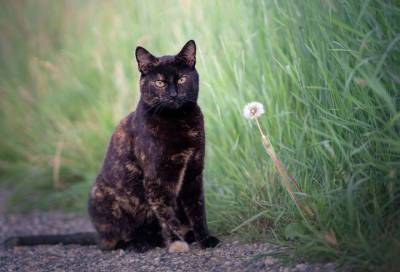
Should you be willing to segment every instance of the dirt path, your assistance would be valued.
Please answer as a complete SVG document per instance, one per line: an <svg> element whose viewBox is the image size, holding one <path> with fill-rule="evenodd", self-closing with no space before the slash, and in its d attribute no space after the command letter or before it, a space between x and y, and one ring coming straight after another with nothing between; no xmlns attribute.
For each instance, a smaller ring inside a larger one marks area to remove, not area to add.
<svg viewBox="0 0 400 272"><path fill-rule="evenodd" d="M19 247L9 250L0 249L0 271L140 271L251 271L335 271L334 266L330 264L319 265L302 263L295 265L282 264L276 259L270 257L254 258L257 254L282 250L279 247L265 243L243 244L236 241L225 241L217 248L213 249L201 250L194 244L189 253L169 254L162 247L142 254L120 250L109 252L102 252L94 246L64 246L60 245L52 246ZM44 234L69 233L87 231L91 231L92 227L87 217L75 214L68 214L61 212L34 212L26 215L18 214L6 215L0 213L0 243L7 237L14 235L29 234Z"/></svg>

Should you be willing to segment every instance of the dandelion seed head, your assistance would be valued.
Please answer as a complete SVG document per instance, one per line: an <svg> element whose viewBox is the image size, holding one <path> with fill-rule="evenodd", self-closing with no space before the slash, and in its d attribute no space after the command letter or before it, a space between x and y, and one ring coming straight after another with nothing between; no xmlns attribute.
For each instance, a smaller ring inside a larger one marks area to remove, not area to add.
<svg viewBox="0 0 400 272"><path fill-rule="evenodd" d="M256 118L260 116L265 112L264 109L264 105L259 102L251 102L247 104L246 104L243 110L243 116L248 119L252 119Z"/></svg>

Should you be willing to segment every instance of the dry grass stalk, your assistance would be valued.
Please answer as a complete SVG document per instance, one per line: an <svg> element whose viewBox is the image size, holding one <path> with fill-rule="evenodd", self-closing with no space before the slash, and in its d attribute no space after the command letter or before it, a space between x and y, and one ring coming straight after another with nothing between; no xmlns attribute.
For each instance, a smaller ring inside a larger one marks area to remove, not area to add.
<svg viewBox="0 0 400 272"><path fill-rule="evenodd" d="M63 142L61 141L59 142L58 142L56 146L56 151L53 160L53 172L52 170L53 176L53 183L55 188L59 188L58 189L63 187L63 185L60 179L60 175L61 159L61 155L63 148Z"/></svg>

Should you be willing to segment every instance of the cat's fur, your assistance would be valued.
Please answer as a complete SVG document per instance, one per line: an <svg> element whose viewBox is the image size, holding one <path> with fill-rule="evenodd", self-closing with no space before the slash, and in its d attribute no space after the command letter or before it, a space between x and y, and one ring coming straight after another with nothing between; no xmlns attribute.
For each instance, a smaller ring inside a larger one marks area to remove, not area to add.
<svg viewBox="0 0 400 272"><path fill-rule="evenodd" d="M186 242L197 241L202 248L213 247L220 241L209 234L206 219L202 175L204 162L205 142L203 115L197 103L199 87L199 77L195 67L196 43L191 40L185 44L180 53L174 56L155 57L142 47L137 47L135 53L140 73L140 87L141 97L136 110L122 120L112 135L102 167L91 189L88 206L89 214L97 233L97 241L100 247L107 250L123 247L129 247L139 251L143 251L155 246L165 245L170 252L183 252L189 250ZM29 237L8 240L12 244L23 244L23 240L37 245ZM66 240L49 239L46 235L48 242L62 242ZM69 240L75 242L84 234ZM92 241L93 236L86 240L86 245Z"/></svg>
<svg viewBox="0 0 400 272"><path fill-rule="evenodd" d="M194 235L194 239L203 247L215 246L219 241L209 234L206 221L202 175L204 162L205 142L203 115L196 102L199 88L199 77L195 67L196 44L190 40L176 56L155 57L142 47L136 49L136 57L141 74L140 81L141 97L136 110L121 121L112 136L102 168L90 193L89 212L94 226L99 234L101 249L112 249L122 244L129 244L136 248L151 245L166 245L171 251L175 251L171 245L176 241L184 241L185 236Z"/></svg>

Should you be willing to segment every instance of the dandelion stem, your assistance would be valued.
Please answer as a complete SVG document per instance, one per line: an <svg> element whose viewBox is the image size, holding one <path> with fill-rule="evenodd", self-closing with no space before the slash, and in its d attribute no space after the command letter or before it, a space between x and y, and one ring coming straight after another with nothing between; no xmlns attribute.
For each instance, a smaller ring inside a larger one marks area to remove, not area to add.
<svg viewBox="0 0 400 272"><path fill-rule="evenodd" d="M290 178L298 191L301 192L298 183L293 176L289 174L287 169L283 165L276 154L267 135L263 131L258 120L258 118L254 118L256 122L258 128L262 137L262 142L267 154L271 157L278 172L281 176L283 180L283 184L292 199L295 203L299 210L304 212L311 217L314 217L314 214L310 207L306 204L302 204L295 194L289 181Z"/></svg>

